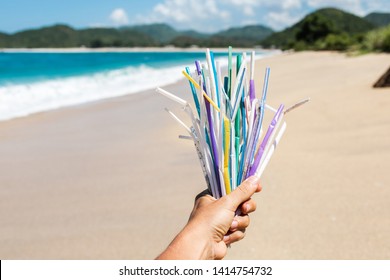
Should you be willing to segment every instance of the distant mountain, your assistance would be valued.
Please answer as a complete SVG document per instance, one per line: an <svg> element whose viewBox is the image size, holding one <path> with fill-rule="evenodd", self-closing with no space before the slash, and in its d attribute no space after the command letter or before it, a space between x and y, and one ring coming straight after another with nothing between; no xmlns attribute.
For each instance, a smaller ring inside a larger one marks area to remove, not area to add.
<svg viewBox="0 0 390 280"><path fill-rule="evenodd" d="M364 19L350 13L334 8L325 8L316 11L306 16L300 21L292 26L280 32L277 32L271 35L261 42L262 44L267 47L271 46L284 47L300 39L296 37L307 35L308 37L316 33L312 39L319 39L321 36L321 29L324 37L329 34L338 34L345 33L351 35L361 34L366 32L375 28L373 24ZM307 39L311 44L310 38Z"/></svg>
<svg viewBox="0 0 390 280"><path fill-rule="evenodd" d="M389 25L390 23L390 13L385 13L373 12L375 13L371 13L365 16L364 19L369 22L376 26L380 27Z"/></svg>
<svg viewBox="0 0 390 280"><path fill-rule="evenodd" d="M145 46L153 46L158 45L156 41L147 35L131 30L121 30L113 28L93 28L76 30L66 25L62 25L58 24L53 26L18 32L12 35L0 36L0 48L56 48L79 47L83 46L88 47L102 47L111 46L122 47Z"/></svg>
<svg viewBox="0 0 390 280"><path fill-rule="evenodd" d="M78 39L78 45L97 48L98 47L123 47L146 46L154 46L158 44L158 42L149 36L140 32L134 30L128 29L102 28L92 28L88 29L78 30L79 41Z"/></svg>
<svg viewBox="0 0 390 280"><path fill-rule="evenodd" d="M178 31L166 24L157 24L130 26L119 28L90 28L77 30L69 26L59 24L53 26L19 32L11 35L0 33L0 48L45 48L78 47L82 46L95 48L102 47L116 47L155 46L174 45L180 47L188 47L193 45L215 47L225 47L231 45L238 47L252 47L260 42L265 37L273 32L271 29L264 26L246 26L238 28L233 28L213 34L200 33L192 30L182 31Z"/></svg>
<svg viewBox="0 0 390 280"><path fill-rule="evenodd" d="M181 33L183 34L173 39L170 43L173 45L181 47L187 47L195 45L202 47L228 47L229 45L243 47L251 47L259 45L260 41L268 36L273 33L273 30L267 27L259 25L249 25L251 26L238 27L232 28L215 33L210 35L198 33L196 37L187 32L187 34Z"/></svg>
<svg viewBox="0 0 390 280"><path fill-rule="evenodd" d="M261 25L247 25L249 26L231 28L224 31L219 32L214 35L217 36L228 38L233 38L237 40L247 40L255 42L257 41L258 42L270 35L274 32L271 28Z"/></svg>
<svg viewBox="0 0 390 280"><path fill-rule="evenodd" d="M160 23L162 24L157 24L141 25L131 26L123 28L125 30L133 30L146 35L152 38L156 41L158 42L165 43L170 41L181 34L170 26L166 24Z"/></svg>
<svg viewBox="0 0 390 280"><path fill-rule="evenodd" d="M179 36L188 36L197 39L207 38L211 36L212 36L212 34L206 33L202 33L192 30L188 30L184 31L181 31L180 33L181 35Z"/></svg>
<svg viewBox="0 0 390 280"><path fill-rule="evenodd" d="M339 9L333 8L325 8L319 10L315 13L322 15L330 20L334 25L337 30L345 32L351 34L355 34L365 32L372 30L375 26L362 18L353 14L344 11Z"/></svg>
<svg viewBox="0 0 390 280"><path fill-rule="evenodd" d="M35 29L18 32L10 36L8 36L8 40L6 40L8 47L19 47L34 48L38 48L42 46L46 46L55 48L58 47L72 47L77 41L77 31L70 27L65 25L58 24L50 27L46 27L38 29Z"/></svg>
<svg viewBox="0 0 390 280"><path fill-rule="evenodd" d="M0 42L8 40L9 36L8 34L0 32Z"/></svg>
<svg viewBox="0 0 390 280"><path fill-rule="evenodd" d="M130 26L119 28L99 28L75 29L69 26L61 24L37 29L26 30L12 34L0 33L0 48L47 48L88 47L94 48L107 47L147 47L172 45L178 47L189 47L194 46L215 48L229 46L250 48L260 45L266 48L273 47L284 49L307 50L338 50L359 49L363 51L382 51L389 52L390 48L389 30L390 26L390 13L372 13L363 18L335 8L323 8L307 15L300 21L280 32L275 32L268 27L260 25L252 25L231 28L211 34L198 32L193 30L179 31L164 23Z"/></svg>

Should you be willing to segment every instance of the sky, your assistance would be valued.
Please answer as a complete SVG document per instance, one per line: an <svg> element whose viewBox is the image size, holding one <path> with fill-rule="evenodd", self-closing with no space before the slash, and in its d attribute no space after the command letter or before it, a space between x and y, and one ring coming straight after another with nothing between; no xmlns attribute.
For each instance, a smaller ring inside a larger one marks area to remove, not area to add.
<svg viewBox="0 0 390 280"><path fill-rule="evenodd" d="M133 0L0 0L0 31L8 33L14 33L22 30L52 25L58 23L66 24L78 29L93 27L119 27L125 25L131 25L157 23L166 23L178 30L186 30L191 29L201 32L210 33L226 29L233 26L242 26L254 24L260 24L268 26L278 31L297 22L307 14L317 9L325 7L336 7L360 16L364 16L373 11L382 12L390 12L390 0L258 0L204 0L200 1L190 0L143 0L139 1Z"/></svg>

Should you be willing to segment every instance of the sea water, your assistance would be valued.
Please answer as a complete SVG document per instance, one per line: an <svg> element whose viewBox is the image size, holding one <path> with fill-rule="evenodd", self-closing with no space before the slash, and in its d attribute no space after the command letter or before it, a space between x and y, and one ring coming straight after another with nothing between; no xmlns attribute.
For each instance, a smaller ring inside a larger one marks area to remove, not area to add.
<svg viewBox="0 0 390 280"><path fill-rule="evenodd" d="M206 61L204 52L99 52L94 51L66 52L13 52L0 52L0 120L6 120L48 110L134 93L173 83L183 78L182 71L187 65L194 69L194 60ZM215 58L227 63L227 53L215 53ZM257 52L257 56L264 56L273 52Z"/></svg>

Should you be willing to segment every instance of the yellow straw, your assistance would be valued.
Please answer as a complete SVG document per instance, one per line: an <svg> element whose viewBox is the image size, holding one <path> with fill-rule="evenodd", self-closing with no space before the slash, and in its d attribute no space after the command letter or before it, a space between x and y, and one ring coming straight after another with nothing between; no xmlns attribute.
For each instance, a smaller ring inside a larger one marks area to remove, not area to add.
<svg viewBox="0 0 390 280"><path fill-rule="evenodd" d="M226 194L229 194L231 191L230 178L229 169L229 165L230 145L230 122L226 116L224 116L224 142L224 178L225 184Z"/></svg>
<svg viewBox="0 0 390 280"><path fill-rule="evenodd" d="M183 70L182 72L185 77L198 89L200 89L200 87L198 83L187 73ZM208 95L202 90L203 95L209 102L217 111L218 112L220 112L220 109L218 107Z"/></svg>

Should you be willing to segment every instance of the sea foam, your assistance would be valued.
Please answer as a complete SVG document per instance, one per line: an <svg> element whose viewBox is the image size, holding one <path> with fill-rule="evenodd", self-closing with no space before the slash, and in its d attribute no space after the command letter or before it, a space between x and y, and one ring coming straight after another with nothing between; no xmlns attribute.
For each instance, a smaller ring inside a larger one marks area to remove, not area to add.
<svg viewBox="0 0 390 280"><path fill-rule="evenodd" d="M177 82L184 76L181 73L185 66L177 66L158 69L149 67L144 65L139 67L130 67L87 75L64 78L60 78L43 81L20 84L11 84L0 86L0 120L8 120L13 118L25 116L35 113L83 103L135 93L145 90Z"/></svg>
<svg viewBox="0 0 390 280"><path fill-rule="evenodd" d="M144 64L140 66L131 66L124 68L68 77L56 78L32 82L0 84L0 121L26 116L31 114L94 101L131 94L177 82L183 78L182 71L187 65L178 65L166 67L151 67ZM280 53L277 50L256 55L256 59ZM227 66L227 59L225 57L215 59L220 62L221 67Z"/></svg>

